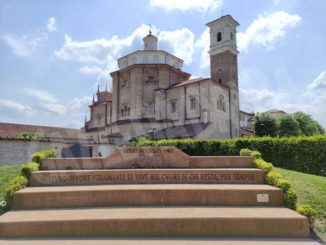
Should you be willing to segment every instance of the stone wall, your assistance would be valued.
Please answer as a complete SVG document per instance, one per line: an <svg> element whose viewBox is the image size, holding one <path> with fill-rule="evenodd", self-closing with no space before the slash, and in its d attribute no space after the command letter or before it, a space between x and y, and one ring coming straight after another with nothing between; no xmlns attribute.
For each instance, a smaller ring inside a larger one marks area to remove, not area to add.
<svg viewBox="0 0 326 245"><path fill-rule="evenodd" d="M68 147L72 145L71 143L53 142L28 141L21 140L0 140L0 165L18 165L22 163L29 162L31 161L31 155L36 152L47 149L54 148L58 151L58 157L62 157L62 148ZM115 150L116 146L108 144L94 144L93 147L93 157L97 157L100 151L103 157L105 157L109 155Z"/></svg>
<svg viewBox="0 0 326 245"><path fill-rule="evenodd" d="M19 140L0 140L0 165L18 165L22 163L29 162L31 161L31 155L36 152L39 151L52 148L56 148L58 152L58 157L61 157L62 148L70 146L70 144L54 142L27 141Z"/></svg>

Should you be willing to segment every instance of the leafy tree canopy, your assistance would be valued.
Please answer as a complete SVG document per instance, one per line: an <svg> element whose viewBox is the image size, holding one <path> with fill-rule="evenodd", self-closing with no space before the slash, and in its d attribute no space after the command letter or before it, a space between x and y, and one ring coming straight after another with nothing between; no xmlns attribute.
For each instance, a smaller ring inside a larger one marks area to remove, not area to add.
<svg viewBox="0 0 326 245"><path fill-rule="evenodd" d="M255 132L257 136L276 136L277 134L277 130L276 123L275 119L271 117L268 113L260 113L262 114L257 114L255 117L255 121L254 126Z"/></svg>

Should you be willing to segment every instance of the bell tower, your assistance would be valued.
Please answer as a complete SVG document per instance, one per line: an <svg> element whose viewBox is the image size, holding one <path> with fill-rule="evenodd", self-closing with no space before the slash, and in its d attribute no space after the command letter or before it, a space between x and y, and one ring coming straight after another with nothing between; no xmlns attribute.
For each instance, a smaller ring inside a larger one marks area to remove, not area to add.
<svg viewBox="0 0 326 245"><path fill-rule="evenodd" d="M210 56L210 61L211 79L229 88L229 103L230 133L230 138L238 137L240 128L239 117L239 99L238 76L237 59L238 53L236 41L236 27L240 24L229 15L225 15L207 24L210 34L210 48L209 52Z"/></svg>
<svg viewBox="0 0 326 245"><path fill-rule="evenodd" d="M240 24L233 19L229 14L218 19L208 23L207 25L210 29L210 48L209 52L210 56L211 80L212 79L229 87L238 88L237 62L237 56L238 54L236 42L236 27Z"/></svg>

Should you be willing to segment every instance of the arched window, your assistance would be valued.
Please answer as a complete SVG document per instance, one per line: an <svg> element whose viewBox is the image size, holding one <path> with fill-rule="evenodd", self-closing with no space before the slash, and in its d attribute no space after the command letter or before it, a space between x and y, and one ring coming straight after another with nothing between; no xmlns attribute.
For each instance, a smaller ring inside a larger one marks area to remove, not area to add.
<svg viewBox="0 0 326 245"><path fill-rule="evenodd" d="M197 106L196 98L191 98L190 101L190 109L192 110L196 110Z"/></svg>
<svg viewBox="0 0 326 245"><path fill-rule="evenodd" d="M221 110L225 112L226 110L226 108L225 99L223 95L220 95L217 101L217 109Z"/></svg>
<svg viewBox="0 0 326 245"><path fill-rule="evenodd" d="M223 33L219 32L217 34L217 42L220 42L222 39L222 34Z"/></svg>

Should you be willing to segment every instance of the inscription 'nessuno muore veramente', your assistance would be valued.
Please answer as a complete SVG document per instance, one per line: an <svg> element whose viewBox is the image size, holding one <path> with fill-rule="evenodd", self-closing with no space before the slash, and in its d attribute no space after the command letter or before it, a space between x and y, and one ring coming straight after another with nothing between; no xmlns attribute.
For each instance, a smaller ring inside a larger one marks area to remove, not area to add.
<svg viewBox="0 0 326 245"><path fill-rule="evenodd" d="M236 171L230 173L212 170L202 170L198 171L186 170L178 170L168 171L164 170L159 172L155 171L135 171L116 171L115 172L109 171L98 173L92 171L87 173L82 173L66 174L61 172L42 174L34 174L31 180L33 185L62 185L66 184L75 185L102 184L119 184L126 183L130 184L143 183L205 183L209 184L220 183L256 183L260 181L261 177L259 173L243 173Z"/></svg>

